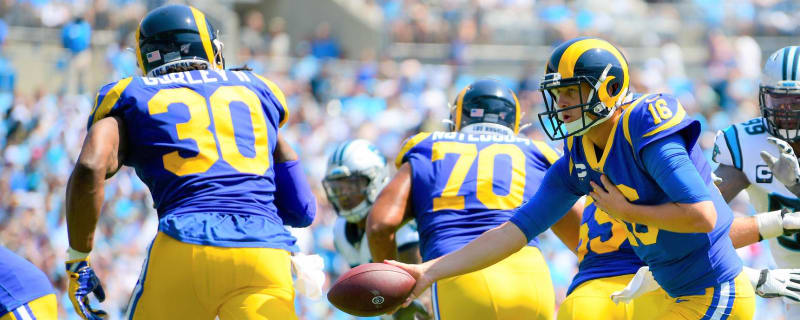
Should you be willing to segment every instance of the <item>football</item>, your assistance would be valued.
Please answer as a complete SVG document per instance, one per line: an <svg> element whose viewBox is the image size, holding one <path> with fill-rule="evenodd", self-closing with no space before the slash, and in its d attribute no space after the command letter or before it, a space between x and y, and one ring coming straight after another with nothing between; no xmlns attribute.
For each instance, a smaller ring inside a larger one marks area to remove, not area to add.
<svg viewBox="0 0 800 320"><path fill-rule="evenodd" d="M358 316L374 316L386 313L404 302L410 293L416 282L412 276L400 268L384 263L369 263L355 267L344 274L336 281L327 294L327 298L334 306L347 313Z"/></svg>

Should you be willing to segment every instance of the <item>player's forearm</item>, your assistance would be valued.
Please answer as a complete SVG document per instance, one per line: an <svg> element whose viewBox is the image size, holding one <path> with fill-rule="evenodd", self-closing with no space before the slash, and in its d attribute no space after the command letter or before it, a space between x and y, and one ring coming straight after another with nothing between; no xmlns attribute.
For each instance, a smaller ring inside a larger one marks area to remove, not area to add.
<svg viewBox="0 0 800 320"><path fill-rule="evenodd" d="M70 247L81 252L90 252L92 248L95 228L100 214L104 198L104 189L105 171L89 168L82 164L78 163L70 176L67 187L66 216L68 232L69 242Z"/></svg>
<svg viewBox="0 0 800 320"><path fill-rule="evenodd" d="M573 205L573 206L564 217L563 217L550 228L553 232L568 248L574 252L577 248L579 240L579 232L582 215L583 203L582 201Z"/></svg>
<svg viewBox="0 0 800 320"><path fill-rule="evenodd" d="M284 222L284 224L294 227L307 227L313 222L316 212L316 199L313 194L309 185L301 164L297 161L288 161L274 164L276 190L275 195L275 204L278 210L278 214Z"/></svg>
<svg viewBox="0 0 800 320"><path fill-rule="evenodd" d="M759 241L759 231L758 226L754 217L739 217L734 219L729 232L730 237L735 248L740 248L755 243Z"/></svg>
<svg viewBox="0 0 800 320"><path fill-rule="evenodd" d="M716 212L712 201L702 201L695 203L688 204L680 203L667 203L659 205L643 205L631 204L618 218L631 223L641 224L669 231L683 233L707 233L712 231L716 222Z"/></svg>
<svg viewBox="0 0 800 320"><path fill-rule="evenodd" d="M394 232L376 230L375 228L367 228L367 236L372 260L376 262L381 262L385 260L397 260L398 255L396 241Z"/></svg>
<svg viewBox="0 0 800 320"><path fill-rule="evenodd" d="M438 280L468 273L483 269L492 265L504 259L524 247L528 243L524 234L514 223L507 222L497 227L489 230L460 249L438 258L431 261L431 266L428 272L433 278Z"/></svg>

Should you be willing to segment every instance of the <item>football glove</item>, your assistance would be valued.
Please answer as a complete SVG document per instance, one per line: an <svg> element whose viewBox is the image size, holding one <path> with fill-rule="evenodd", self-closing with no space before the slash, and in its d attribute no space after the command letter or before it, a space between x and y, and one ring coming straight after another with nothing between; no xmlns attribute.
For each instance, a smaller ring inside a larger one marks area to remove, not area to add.
<svg viewBox="0 0 800 320"><path fill-rule="evenodd" d="M68 293L74 309L77 314L86 320L101 320L107 318L107 314L104 310L94 309L90 306L88 294L93 293L100 303L105 300L105 293L100 283L99 279L89 264L88 258L82 259L71 260L66 262L66 271L69 278Z"/></svg>
<svg viewBox="0 0 800 320"><path fill-rule="evenodd" d="M391 315L393 320L425 320L432 319L426 308L419 300L414 300L409 306L401 308Z"/></svg>
<svg viewBox="0 0 800 320"><path fill-rule="evenodd" d="M764 298L769 298L782 297L786 303L800 303L800 269L762 269L759 273L757 281L754 286L756 294ZM750 270L748 274L751 278L751 282L754 277L750 274L754 271ZM748 272L749 267L744 269Z"/></svg>
<svg viewBox="0 0 800 320"><path fill-rule="evenodd" d="M767 140L778 148L779 152L778 157L774 157L768 151L761 151L760 155L774 175L781 183L788 187L792 187L799 183L800 183L800 166L792 148L788 142L772 137L768 137Z"/></svg>
<svg viewBox="0 0 800 320"><path fill-rule="evenodd" d="M768 239L777 237L781 235L789 235L800 232L800 212L790 212L785 207L781 210L778 210L762 213L755 215L756 222L758 227L759 233L763 239Z"/></svg>
<svg viewBox="0 0 800 320"><path fill-rule="evenodd" d="M295 289L301 294L313 300L318 300L322 294L322 288L326 280L326 276L324 270L324 259L318 255L296 254L290 257L292 268L296 276L294 284Z"/></svg>
<svg viewBox="0 0 800 320"><path fill-rule="evenodd" d="M640 268L632 279L623 290L612 293L611 298L614 303L618 304L619 302L628 303L632 300L644 294L660 288L660 285L655 280L647 265Z"/></svg>

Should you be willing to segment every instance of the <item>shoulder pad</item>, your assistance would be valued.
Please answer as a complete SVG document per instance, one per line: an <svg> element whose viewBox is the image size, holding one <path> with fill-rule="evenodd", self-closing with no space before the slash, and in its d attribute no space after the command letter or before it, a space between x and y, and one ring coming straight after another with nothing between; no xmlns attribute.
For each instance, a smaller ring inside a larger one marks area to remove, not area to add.
<svg viewBox="0 0 800 320"><path fill-rule="evenodd" d="M723 130L719 130L716 134L712 156L712 161L725 165L732 166L740 170L742 169L742 151L740 147L739 134L736 125L731 125Z"/></svg>
<svg viewBox="0 0 800 320"><path fill-rule="evenodd" d="M634 149L636 154L645 146L651 142L687 129L685 137L688 146L693 146L700 134L700 127L698 122L687 116L686 111L674 96L666 94L651 94L642 96L631 104L622 114L622 122L625 138Z"/></svg>
<svg viewBox="0 0 800 320"><path fill-rule="evenodd" d="M289 118L290 113L288 107L285 96L281 89L272 81L262 76L255 73L249 72L255 76L267 87L269 92L273 95L276 101L280 106L279 109L283 110L279 123L279 128L285 124Z"/></svg>
<svg viewBox="0 0 800 320"><path fill-rule="evenodd" d="M398 153L395 159L395 164L397 168L400 168L405 161L407 161L406 157L412 149L428 138L433 133L429 132L422 132L417 134L406 139L403 143L401 149Z"/></svg>
<svg viewBox="0 0 800 320"><path fill-rule="evenodd" d="M98 92L95 98L94 104L88 122L87 129L91 127L91 125L104 118L116 107L125 90L129 85L133 79L133 77L128 77L108 84L102 87Z"/></svg>
<svg viewBox="0 0 800 320"><path fill-rule="evenodd" d="M541 154L549 165L553 164L560 158L562 154L545 143L546 142L531 139L532 144L534 145L536 150Z"/></svg>

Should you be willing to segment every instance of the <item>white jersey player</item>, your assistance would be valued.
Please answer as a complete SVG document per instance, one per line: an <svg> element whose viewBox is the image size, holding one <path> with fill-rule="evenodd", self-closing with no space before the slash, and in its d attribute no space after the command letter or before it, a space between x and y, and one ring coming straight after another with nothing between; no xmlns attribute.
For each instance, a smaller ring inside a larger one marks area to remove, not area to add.
<svg viewBox="0 0 800 320"><path fill-rule="evenodd" d="M365 230L365 224L367 215L372 206L374 200L389 180L388 167L385 159L378 149L366 140L359 139L347 141L339 145L329 157L328 166L323 183L328 199L337 213L338 217L334 227L334 243L337 250L352 267L362 264L372 262ZM416 223L412 220L399 231L396 238L400 260L420 261L418 249L419 238L416 228Z"/></svg>
<svg viewBox="0 0 800 320"><path fill-rule="evenodd" d="M714 174L721 179L718 186L724 198L729 201L743 190L747 191L751 202L757 212L768 212L754 216L753 220L761 239L769 239L771 252L779 268L800 268L800 239L797 230L797 214L787 214L786 212L800 211L800 199L792 192L799 187L800 170L794 152L800 145L800 51L800 47L781 48L767 59L759 91L759 97L762 116L742 123L732 125L717 133L712 160L720 164ZM800 304L788 304L787 317L793 319L800 319ZM785 208L783 212L777 211Z"/></svg>

